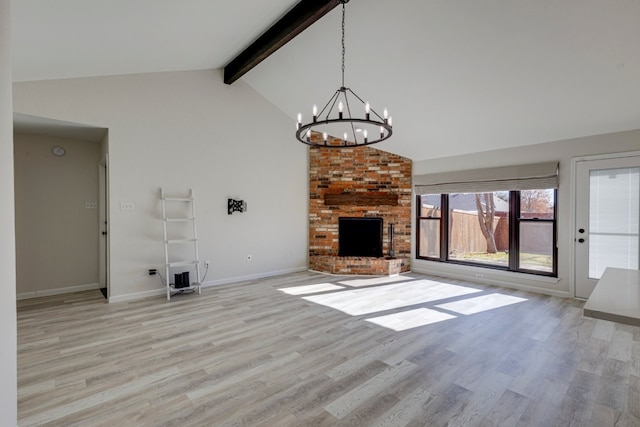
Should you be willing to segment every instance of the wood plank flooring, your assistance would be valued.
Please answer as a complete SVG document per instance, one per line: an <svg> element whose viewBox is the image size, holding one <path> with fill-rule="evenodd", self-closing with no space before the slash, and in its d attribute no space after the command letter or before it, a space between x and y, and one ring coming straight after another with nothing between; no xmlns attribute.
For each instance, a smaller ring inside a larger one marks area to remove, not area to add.
<svg viewBox="0 0 640 427"><path fill-rule="evenodd" d="M179 296L168 302L162 297L107 305L99 290L18 301L18 399L19 425L78 426L571 426L640 426L640 328L582 316L582 302L411 274L396 279L355 279L305 272L205 289L202 295ZM406 292L397 287L406 283Z"/></svg>

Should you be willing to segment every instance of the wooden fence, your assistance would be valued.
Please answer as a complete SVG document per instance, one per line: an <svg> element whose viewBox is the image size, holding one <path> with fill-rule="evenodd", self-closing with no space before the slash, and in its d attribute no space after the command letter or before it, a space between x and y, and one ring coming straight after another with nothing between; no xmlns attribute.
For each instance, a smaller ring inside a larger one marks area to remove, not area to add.
<svg viewBox="0 0 640 427"><path fill-rule="evenodd" d="M487 249L486 240L479 226L477 213L473 212L453 210L450 214L450 229L449 248L450 254L486 253ZM552 246L551 240L553 236L543 230L530 230L522 241L522 250L529 253L547 254ZM494 235L498 251L507 252L509 248L509 229L507 212L497 212L494 222ZM424 221L421 227L421 251L423 256L432 256L437 253L435 246L440 243L434 239L438 232L434 228L440 222ZM423 215L427 216L440 217L440 209L429 209L428 212L423 211ZM540 214L540 219L546 214Z"/></svg>

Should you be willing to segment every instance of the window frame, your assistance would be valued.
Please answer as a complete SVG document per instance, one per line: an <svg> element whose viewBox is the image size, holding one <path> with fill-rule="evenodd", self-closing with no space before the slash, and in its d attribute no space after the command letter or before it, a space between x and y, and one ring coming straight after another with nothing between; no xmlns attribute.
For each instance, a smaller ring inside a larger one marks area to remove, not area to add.
<svg viewBox="0 0 640 427"><path fill-rule="evenodd" d="M558 265L557 230L557 209L558 193L557 188L549 188L554 191L553 199L554 205L553 218L522 218L521 213L521 190L509 190L509 248L508 265L504 266L468 261L453 260L449 258L449 241L450 237L449 228L449 197L451 193L441 193L441 214L439 219L432 217L421 217L422 203L421 197L428 194L416 194L416 259L460 265L465 265L490 269L552 277L557 277ZM552 223L552 271L533 270L520 267L520 223ZM439 229L440 253L439 258L420 255L421 220L437 220L441 223Z"/></svg>

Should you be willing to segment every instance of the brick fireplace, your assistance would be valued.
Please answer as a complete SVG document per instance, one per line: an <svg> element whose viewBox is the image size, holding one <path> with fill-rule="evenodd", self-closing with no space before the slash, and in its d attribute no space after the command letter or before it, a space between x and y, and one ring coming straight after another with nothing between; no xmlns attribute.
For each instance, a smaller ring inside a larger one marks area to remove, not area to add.
<svg viewBox="0 0 640 427"><path fill-rule="evenodd" d="M397 274L410 269L411 238L411 187L412 163L409 159L369 147L345 148L315 148L310 148L309 258L310 270L339 274L383 275ZM339 217L374 217L383 219L383 257L338 257L338 221ZM389 224L393 224L394 232L393 247L396 256L390 259Z"/></svg>

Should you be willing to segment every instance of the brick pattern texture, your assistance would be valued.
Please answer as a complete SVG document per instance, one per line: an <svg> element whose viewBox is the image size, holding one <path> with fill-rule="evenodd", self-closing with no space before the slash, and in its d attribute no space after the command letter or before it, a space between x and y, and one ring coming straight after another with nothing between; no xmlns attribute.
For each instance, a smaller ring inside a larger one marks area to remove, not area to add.
<svg viewBox="0 0 640 427"><path fill-rule="evenodd" d="M387 255L389 250L388 224L394 224L394 247L396 258L406 258L404 271L408 270L411 250L411 195L412 161L406 158L369 147L339 148L317 148L313 147L309 149L310 157L309 251L310 267L314 269L314 259L318 260L318 265L325 265L327 256L338 257L338 217L383 217L383 254ZM324 194L371 193L376 192L398 194L398 206L385 205L371 206L359 205L325 206ZM340 264L351 264L343 260ZM357 268L361 275L362 268ZM327 271L326 267L320 271Z"/></svg>

